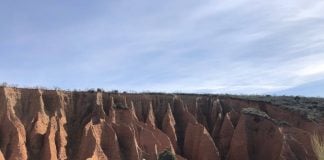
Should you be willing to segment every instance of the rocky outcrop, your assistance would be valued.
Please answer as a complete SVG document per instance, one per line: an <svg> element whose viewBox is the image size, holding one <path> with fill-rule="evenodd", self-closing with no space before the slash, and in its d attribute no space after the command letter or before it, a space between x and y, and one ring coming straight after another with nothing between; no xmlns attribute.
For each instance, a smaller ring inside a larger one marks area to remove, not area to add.
<svg viewBox="0 0 324 160"><path fill-rule="evenodd" d="M160 154L167 150L180 160L184 159L193 160L255 160L259 159L272 160L317 159L312 147L311 137L315 132L324 135L323 117L311 120L296 108L289 110L291 107L276 105L260 101L252 101L248 99L213 95L190 95L182 94L176 95L151 93L153 94L138 94L94 92L71 92L65 91L0 87L0 159L16 160L38 159L61 160L67 159L78 160L92 159L103 160L157 160Z"/></svg>

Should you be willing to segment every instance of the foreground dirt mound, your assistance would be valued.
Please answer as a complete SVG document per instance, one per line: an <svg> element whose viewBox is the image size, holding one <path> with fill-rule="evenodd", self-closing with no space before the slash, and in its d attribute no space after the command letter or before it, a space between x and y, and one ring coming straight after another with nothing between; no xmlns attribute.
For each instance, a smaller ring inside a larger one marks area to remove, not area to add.
<svg viewBox="0 0 324 160"><path fill-rule="evenodd" d="M322 118L310 119L297 109L293 110L269 103L225 96L209 95L181 95L159 94L125 94L94 92L70 92L50 90L28 89L23 89L0 87L0 159L17 160L49 160L62 159L83 160L87 159L102 160L157 160L160 154L167 151L174 155L177 159L200 160L274 160L317 159L311 144L311 135L318 133L324 135L324 124Z"/></svg>

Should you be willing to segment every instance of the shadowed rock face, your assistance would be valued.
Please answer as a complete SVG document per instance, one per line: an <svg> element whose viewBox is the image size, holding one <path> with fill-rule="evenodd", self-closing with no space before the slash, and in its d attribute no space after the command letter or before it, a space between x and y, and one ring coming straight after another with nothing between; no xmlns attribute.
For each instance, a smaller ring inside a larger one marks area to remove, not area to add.
<svg viewBox="0 0 324 160"><path fill-rule="evenodd" d="M314 121L308 119L295 109L291 111L279 106L259 101L213 95L182 95L160 94L126 94L95 92L70 92L50 90L28 89L21 89L5 87L0 87L0 159L19 160L36 159L45 160L67 159L78 160L92 159L101 160L157 160L160 153L169 150L179 159L198 160L273 160L316 159L311 143L310 137L314 132L324 135L324 128L323 117Z"/></svg>

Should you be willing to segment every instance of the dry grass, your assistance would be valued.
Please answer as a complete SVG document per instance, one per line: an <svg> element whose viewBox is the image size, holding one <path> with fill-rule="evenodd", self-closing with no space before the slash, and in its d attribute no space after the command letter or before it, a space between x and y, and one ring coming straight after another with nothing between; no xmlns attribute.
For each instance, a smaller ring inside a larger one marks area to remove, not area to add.
<svg viewBox="0 0 324 160"><path fill-rule="evenodd" d="M324 160L324 137L318 134L314 134L311 139L312 143L312 148L313 146L314 151L318 158L318 160Z"/></svg>

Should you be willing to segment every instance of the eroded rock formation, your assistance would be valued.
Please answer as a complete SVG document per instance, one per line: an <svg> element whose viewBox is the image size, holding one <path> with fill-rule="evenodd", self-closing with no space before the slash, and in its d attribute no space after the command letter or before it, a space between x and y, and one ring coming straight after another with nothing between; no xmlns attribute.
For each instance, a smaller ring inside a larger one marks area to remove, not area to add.
<svg viewBox="0 0 324 160"><path fill-rule="evenodd" d="M52 90L24 89L5 87L0 87L0 159L16 160L50 160L63 159L82 160L88 159L101 160L157 160L160 153L168 150L179 159L198 160L273 160L316 159L311 143L311 135L315 133L324 134L324 127L323 118L319 117L315 120L296 110L290 110L284 107L270 103L226 96L208 95L197 95L145 94L138 94L94 92L73 92Z"/></svg>

